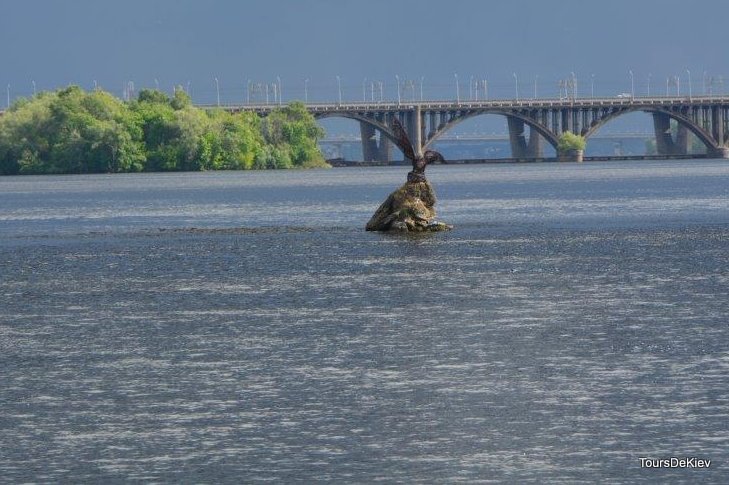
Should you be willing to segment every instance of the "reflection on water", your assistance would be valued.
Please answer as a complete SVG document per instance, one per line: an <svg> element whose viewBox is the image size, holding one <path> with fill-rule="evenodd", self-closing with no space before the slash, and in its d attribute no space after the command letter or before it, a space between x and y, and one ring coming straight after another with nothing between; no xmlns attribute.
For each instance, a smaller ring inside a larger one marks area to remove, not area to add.
<svg viewBox="0 0 729 485"><path fill-rule="evenodd" d="M433 482L507 481L726 482L729 445L728 213L729 166L722 162L688 163L440 167L433 171L442 219L458 224L453 232L412 238L366 233L360 229L373 210L404 175L393 169L282 173L0 178L0 403L0 467L4 481L130 481L410 481ZM660 458L689 455L713 460L710 470L641 470L639 457Z"/></svg>

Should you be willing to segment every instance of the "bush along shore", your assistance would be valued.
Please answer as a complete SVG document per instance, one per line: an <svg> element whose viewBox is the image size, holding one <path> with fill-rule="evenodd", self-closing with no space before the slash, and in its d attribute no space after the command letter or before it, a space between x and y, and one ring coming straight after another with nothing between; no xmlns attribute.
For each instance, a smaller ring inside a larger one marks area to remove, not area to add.
<svg viewBox="0 0 729 485"><path fill-rule="evenodd" d="M188 95L179 87L171 97L158 90L142 90L136 99L125 102L102 90L87 92L75 86L56 91L40 93L29 99L19 99L0 118L0 175L28 174L105 173L156 171L236 170L326 167L326 162L316 143L325 134L302 103L294 103L280 108L264 118L252 113L232 113L218 109L201 109L193 106Z"/></svg>

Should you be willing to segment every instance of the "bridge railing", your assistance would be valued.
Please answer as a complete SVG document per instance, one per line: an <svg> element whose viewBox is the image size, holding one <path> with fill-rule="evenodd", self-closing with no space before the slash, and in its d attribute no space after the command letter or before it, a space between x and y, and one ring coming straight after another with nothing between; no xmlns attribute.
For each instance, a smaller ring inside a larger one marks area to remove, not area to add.
<svg viewBox="0 0 729 485"><path fill-rule="evenodd" d="M399 103L390 101L378 102L344 102L340 103L312 102L304 104L308 109L315 112L338 111L395 111L419 108L423 110L476 109L525 108L585 107L667 105L686 105L729 104L729 96L661 96L637 97L564 98L516 99L441 101L443 100L417 101L403 101ZM195 105L205 109L217 109L255 111L269 111L286 105L277 103L245 103L232 105L202 104Z"/></svg>

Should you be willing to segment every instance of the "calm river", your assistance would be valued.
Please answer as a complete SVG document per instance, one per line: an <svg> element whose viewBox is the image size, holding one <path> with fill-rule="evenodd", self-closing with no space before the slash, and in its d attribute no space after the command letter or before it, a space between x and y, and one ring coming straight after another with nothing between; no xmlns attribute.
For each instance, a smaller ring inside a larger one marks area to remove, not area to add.
<svg viewBox="0 0 729 485"><path fill-rule="evenodd" d="M427 169L439 197L439 218L456 226L453 232L414 237L366 233L362 228L381 201L406 178L407 167L307 171L19 177L0 177L0 481L15 482L366 482L640 482L729 483L729 161L695 161L453 166ZM641 458L711 459L709 469L641 468Z"/></svg>

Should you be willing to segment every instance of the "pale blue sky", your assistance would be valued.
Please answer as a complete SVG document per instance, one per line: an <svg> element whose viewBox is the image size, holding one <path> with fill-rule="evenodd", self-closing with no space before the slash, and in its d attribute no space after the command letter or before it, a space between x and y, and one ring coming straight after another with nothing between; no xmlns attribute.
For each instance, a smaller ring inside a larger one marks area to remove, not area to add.
<svg viewBox="0 0 729 485"><path fill-rule="evenodd" d="M665 77L679 75L685 89L690 68L694 92L701 91L705 71L707 77L729 76L727 61L729 1L715 0L508 1L346 0L247 0L144 0L104 1L0 0L0 82L4 89L10 83L12 96L31 93L33 80L40 90L74 83L90 88L94 81L119 95L126 81L133 80L136 87L154 87L156 78L162 88L170 90L173 84L190 85L197 102L212 102L215 95L214 77L218 77L224 103L244 100L246 80L264 83L282 78L284 100L303 97L304 79L309 78L309 96L320 100L337 98L336 75L341 77L345 98L361 99L363 78L370 97L369 80L385 81L385 96L394 96L394 76L419 81L423 76L425 96L455 97L454 72L459 74L462 96L467 96L470 77L488 79L491 96L513 96L515 72L523 95L532 94L536 76L540 95L557 93L557 81L575 71L579 91L588 95L593 73L596 92L613 95L630 89L629 69L634 71L637 90L646 90L650 73L652 90L665 93Z"/></svg>

